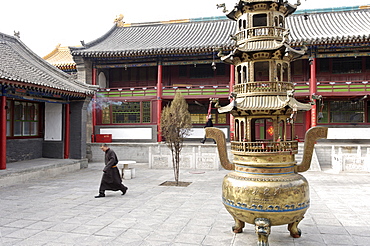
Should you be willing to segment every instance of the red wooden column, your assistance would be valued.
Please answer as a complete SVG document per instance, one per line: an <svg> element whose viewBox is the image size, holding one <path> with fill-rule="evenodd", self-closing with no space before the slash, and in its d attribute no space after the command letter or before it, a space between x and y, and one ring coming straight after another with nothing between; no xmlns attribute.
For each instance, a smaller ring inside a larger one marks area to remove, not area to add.
<svg viewBox="0 0 370 246"><path fill-rule="evenodd" d="M233 91L233 88L235 84L235 66L231 64L230 67L230 73L229 90L230 95ZM230 140L234 140L235 129L234 122L234 118L232 114L230 114ZM231 100L233 100L232 98Z"/></svg>
<svg viewBox="0 0 370 246"><path fill-rule="evenodd" d="M91 142L95 142L95 135L96 117L96 94L94 94L92 102L92 135ZM96 85L96 72L97 74L96 68L93 67L92 72L92 85Z"/></svg>
<svg viewBox="0 0 370 246"><path fill-rule="evenodd" d="M64 159L68 159L69 158L70 150L70 104L65 104L65 130L64 147Z"/></svg>
<svg viewBox="0 0 370 246"><path fill-rule="evenodd" d="M162 107L162 97L163 83L162 76L163 68L161 64L158 65L157 84L157 140L158 142L162 142L161 126L160 117L161 119Z"/></svg>
<svg viewBox="0 0 370 246"><path fill-rule="evenodd" d="M7 130L6 123L7 123L6 116L6 96L0 96L0 170L6 169L6 134Z"/></svg>
<svg viewBox="0 0 370 246"><path fill-rule="evenodd" d="M306 133L309 129L311 124L311 111L309 110L310 111L306 111L305 114L305 131Z"/></svg>
<svg viewBox="0 0 370 246"><path fill-rule="evenodd" d="M317 112L316 99L314 99L313 100L312 95L316 95L317 89L316 69L317 62L317 58L313 58L313 59L310 65L310 84L309 89L311 100L315 103L312 105L311 112L311 127L315 127L317 124Z"/></svg>

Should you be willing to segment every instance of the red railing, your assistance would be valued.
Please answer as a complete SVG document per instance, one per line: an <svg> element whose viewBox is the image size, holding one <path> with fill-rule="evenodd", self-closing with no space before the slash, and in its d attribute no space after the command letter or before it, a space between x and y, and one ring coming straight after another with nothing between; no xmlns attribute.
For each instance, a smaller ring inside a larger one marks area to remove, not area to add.
<svg viewBox="0 0 370 246"><path fill-rule="evenodd" d="M259 92L263 93L282 92L294 88L296 94L309 95L309 82L305 81L301 81L299 82L288 83L282 82L278 83L264 82L253 82L245 84L235 85L235 93L241 93ZM317 94L325 95L323 94L338 95L344 94L353 95L357 95L370 93L370 81L365 80L358 81L317 81ZM173 97L178 89L185 96L202 96L206 97L213 96L227 97L229 94L229 85L175 85L171 86L163 86L163 90L162 97ZM111 88L102 88L98 90L97 97L107 97L111 98L128 97L136 97L140 96L145 97L156 97L157 93L157 86L146 86L144 87L133 87Z"/></svg>
<svg viewBox="0 0 370 246"><path fill-rule="evenodd" d="M155 98L157 91L157 87L153 86L146 86L144 87L132 87L112 88L103 88L99 89L97 93L97 97L107 97L111 98L118 97L131 97L144 96L148 97L149 96L154 96Z"/></svg>
<svg viewBox="0 0 370 246"><path fill-rule="evenodd" d="M181 91L184 96L223 96L227 97L229 94L229 85L175 85L171 86L163 86L162 95L164 97L173 97L177 91ZM133 87L111 88L102 88L98 90L97 95L99 97L107 97L112 98L117 97L136 97L141 96L148 97L157 95L157 86L147 86L145 87Z"/></svg>

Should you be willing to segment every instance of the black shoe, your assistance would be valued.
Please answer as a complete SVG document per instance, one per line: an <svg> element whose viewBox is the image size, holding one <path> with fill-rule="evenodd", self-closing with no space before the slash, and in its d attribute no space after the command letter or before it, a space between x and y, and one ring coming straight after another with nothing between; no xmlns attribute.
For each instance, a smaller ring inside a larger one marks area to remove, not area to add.
<svg viewBox="0 0 370 246"><path fill-rule="evenodd" d="M100 194L97 196L94 197L97 198L105 197L105 194Z"/></svg>
<svg viewBox="0 0 370 246"><path fill-rule="evenodd" d="M128 189L128 187L124 187L126 188L120 191L122 191L122 194L120 195L125 195Z"/></svg>
<svg viewBox="0 0 370 246"><path fill-rule="evenodd" d="M204 141L200 141L200 143L204 144L206 142Z"/></svg>

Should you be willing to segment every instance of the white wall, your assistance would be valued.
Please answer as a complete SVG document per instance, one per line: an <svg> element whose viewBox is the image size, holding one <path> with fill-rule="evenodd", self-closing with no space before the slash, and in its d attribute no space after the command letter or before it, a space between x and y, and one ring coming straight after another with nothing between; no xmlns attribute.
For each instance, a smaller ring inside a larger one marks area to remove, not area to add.
<svg viewBox="0 0 370 246"><path fill-rule="evenodd" d="M62 120L63 106L62 104L52 103L45 103L45 134L44 139L48 141L61 141L62 139L62 125L63 127Z"/></svg>
<svg viewBox="0 0 370 246"><path fill-rule="evenodd" d="M104 73L102 72L100 72L98 76L98 84L100 88L106 88L107 86L106 78Z"/></svg>
<svg viewBox="0 0 370 246"><path fill-rule="evenodd" d="M100 130L100 134L112 134L112 139L123 139L136 140L134 139L143 140L151 140L152 138L153 129L151 128L101 128ZM186 138L197 138L201 139L204 137L205 133L205 129L203 128L193 128L192 127L190 135ZM228 136L228 128L218 128L221 130L225 133L225 136Z"/></svg>
<svg viewBox="0 0 370 246"><path fill-rule="evenodd" d="M100 130L100 134L112 134L112 139L133 139L146 140L144 139L151 140L152 138L152 128L101 128Z"/></svg>
<svg viewBox="0 0 370 246"><path fill-rule="evenodd" d="M349 139L347 140L356 139L370 139L370 128L329 128L328 130L328 134L327 139Z"/></svg>
<svg viewBox="0 0 370 246"><path fill-rule="evenodd" d="M203 138L205 135L205 128L193 128L190 130L192 130L190 134L191 135L186 138ZM223 131L226 137L227 135L228 137L228 128L224 128L216 127L219 129Z"/></svg>

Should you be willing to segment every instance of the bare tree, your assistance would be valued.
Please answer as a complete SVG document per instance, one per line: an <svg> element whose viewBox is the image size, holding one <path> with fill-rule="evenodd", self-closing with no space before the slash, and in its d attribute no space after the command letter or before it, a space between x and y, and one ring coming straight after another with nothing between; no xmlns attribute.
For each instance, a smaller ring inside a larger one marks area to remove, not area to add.
<svg viewBox="0 0 370 246"><path fill-rule="evenodd" d="M164 107L161 117L161 131L164 138L167 146L171 151L172 161L174 172L175 181L177 186L179 185L179 173L180 153L182 149L183 145L183 141L185 137L190 135L191 127L192 127L190 114L188 110L188 105L180 92L176 92L176 94L171 104Z"/></svg>

